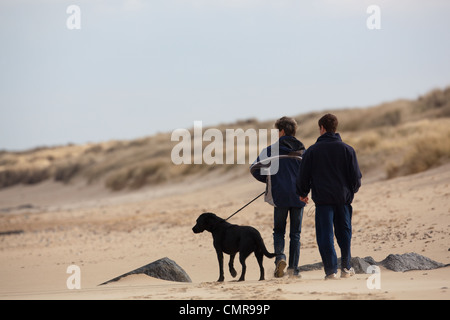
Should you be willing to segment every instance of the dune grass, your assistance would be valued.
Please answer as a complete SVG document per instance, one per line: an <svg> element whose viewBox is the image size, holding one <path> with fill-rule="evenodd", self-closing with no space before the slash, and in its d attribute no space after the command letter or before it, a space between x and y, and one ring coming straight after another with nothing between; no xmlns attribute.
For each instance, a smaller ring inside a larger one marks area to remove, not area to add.
<svg viewBox="0 0 450 320"><path fill-rule="evenodd" d="M88 184L101 183L111 190L137 189L144 186L180 180L192 174L203 174L215 170L247 170L252 161L248 147L235 145L234 150L236 155L239 148L245 148L246 164L190 164L174 165L171 160L171 150L178 142L171 142L171 133L161 133L156 135L129 141L109 141L101 143L38 148L21 152L0 151L0 189L20 184L36 184L50 179L65 184L78 180L84 181ZM343 109L329 111L336 115L340 122L338 129L344 141L353 146L357 153L363 175L367 176L374 172L383 172L386 179L423 171L450 161L450 87L443 90L434 90L415 100L399 100L368 108ZM297 136L307 147L315 142L319 134L317 121L326 111L295 115L299 125ZM255 119L250 119L214 126L226 136L225 129L271 129L275 120L262 122ZM203 141L203 149L212 142ZM222 155L227 152L224 141ZM266 140L270 143L270 137Z"/></svg>

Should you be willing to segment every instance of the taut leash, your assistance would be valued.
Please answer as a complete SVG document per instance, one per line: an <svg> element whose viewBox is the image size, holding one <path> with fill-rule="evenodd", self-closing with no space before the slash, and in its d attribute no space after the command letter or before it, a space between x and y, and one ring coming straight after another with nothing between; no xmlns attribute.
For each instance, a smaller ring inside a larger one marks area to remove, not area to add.
<svg viewBox="0 0 450 320"><path fill-rule="evenodd" d="M242 207L232 214L232 215L225 219L226 222L228 220L235 215L243 209L256 200L261 196L266 193L264 192L266 191L264 191Z"/></svg>
<svg viewBox="0 0 450 320"><path fill-rule="evenodd" d="M302 158L299 153L294 152L293 153L286 155L279 155L267 158L259 161L253 164L250 168L251 172L257 169L270 167L269 166L271 165L271 160L283 158L294 158L298 160L302 160ZM264 191L235 212L232 215L225 219L226 222L228 220L235 215L250 204L256 200L264 194L265 194L265 191Z"/></svg>

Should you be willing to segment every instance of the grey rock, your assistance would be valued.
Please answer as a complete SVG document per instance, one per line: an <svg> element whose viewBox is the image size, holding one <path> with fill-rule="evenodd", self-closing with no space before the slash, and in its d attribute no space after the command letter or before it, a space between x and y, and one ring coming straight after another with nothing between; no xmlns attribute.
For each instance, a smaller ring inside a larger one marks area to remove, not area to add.
<svg viewBox="0 0 450 320"><path fill-rule="evenodd" d="M192 282L188 274L174 261L166 257L165 257L124 274L100 284L103 285L108 283L117 281L122 278L134 274L145 274L149 276L164 280L174 281L179 282Z"/></svg>
<svg viewBox="0 0 450 320"><path fill-rule="evenodd" d="M430 270L446 266L441 263L435 261L429 258L413 252L410 253L401 254L390 254L383 260L379 264L384 267L390 270L398 272L403 272L413 270Z"/></svg>
<svg viewBox="0 0 450 320"><path fill-rule="evenodd" d="M448 266L450 265L437 262L429 258L416 253L406 253L404 254L389 254L384 260L377 262L370 256L364 258L354 257L351 260L351 264L357 274L362 274L367 273L367 268L371 265L378 265L397 272L403 272L413 270L429 270ZM323 268L322 261L317 263L300 266L300 271L306 271L319 270ZM341 260L339 257L338 262L338 269L341 268Z"/></svg>
<svg viewBox="0 0 450 320"><path fill-rule="evenodd" d="M375 265L379 264L370 256L366 256L368 257L362 258L370 265Z"/></svg>
<svg viewBox="0 0 450 320"><path fill-rule="evenodd" d="M323 268L323 263L321 262L317 262L319 263L312 264L302 265L304 266L299 266L299 271L301 272L310 271L319 270Z"/></svg>
<svg viewBox="0 0 450 320"><path fill-rule="evenodd" d="M371 264L364 259L359 257L353 257L351 260L351 264L354 269L356 274L363 274L367 273L367 270Z"/></svg>
<svg viewBox="0 0 450 320"><path fill-rule="evenodd" d="M21 234L25 232L22 230L9 230L7 231L2 231L0 232L0 236L7 235Z"/></svg>
<svg viewBox="0 0 450 320"><path fill-rule="evenodd" d="M351 260L351 264L357 274L364 274L371 263L367 262L365 259L358 257L353 257ZM308 271L319 270L323 268L323 262L319 262L317 263L300 266L299 268L301 272ZM338 269L342 268L341 267L341 258L338 258ZM373 260L370 256L369 258Z"/></svg>

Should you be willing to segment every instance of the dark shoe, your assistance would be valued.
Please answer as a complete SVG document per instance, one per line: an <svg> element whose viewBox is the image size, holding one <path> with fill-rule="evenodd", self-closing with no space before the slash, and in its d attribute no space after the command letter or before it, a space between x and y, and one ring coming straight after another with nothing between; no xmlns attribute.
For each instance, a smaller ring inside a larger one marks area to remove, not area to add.
<svg viewBox="0 0 450 320"><path fill-rule="evenodd" d="M284 276L284 269L285 269L287 264L285 260L279 260L276 264L276 266L275 270L274 275L276 278L280 278Z"/></svg>

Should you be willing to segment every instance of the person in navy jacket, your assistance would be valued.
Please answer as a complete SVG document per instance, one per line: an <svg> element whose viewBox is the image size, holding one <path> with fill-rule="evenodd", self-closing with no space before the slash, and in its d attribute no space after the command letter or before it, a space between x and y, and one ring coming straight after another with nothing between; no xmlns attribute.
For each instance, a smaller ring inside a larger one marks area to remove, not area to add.
<svg viewBox="0 0 450 320"><path fill-rule="evenodd" d="M303 212L304 202L300 200L299 195L296 190L297 177L299 173L301 160L301 155L305 149L304 144L294 137L298 127L294 118L283 117L276 121L275 126L279 131L279 139L277 142L263 150L251 168L252 175L259 181L266 183L265 201L274 206L274 227L273 231L274 247L275 253L279 254L276 259L275 277L283 277L286 264L286 255L284 254L285 240L285 233L288 213L290 216L290 229L289 260L288 269L291 269L294 275L299 275L299 271L298 267L300 252L300 237ZM267 172L263 174L262 168L257 166L266 158L272 158L271 167L274 168L274 161L277 161L276 172Z"/></svg>
<svg viewBox="0 0 450 320"><path fill-rule="evenodd" d="M352 202L361 185L361 174L354 149L343 142L340 136L336 131L338 124L338 118L331 114L326 114L318 122L320 135L315 144L309 147L304 153L297 182L297 191L302 201L308 203L308 194L311 189L312 197L316 207L315 219L316 237L325 272L325 279L337 279L337 259L334 247L334 234L341 251L342 262L341 267L341 278L347 278L355 273L350 263L351 257L351 246L352 228L351 224L352 214Z"/></svg>

